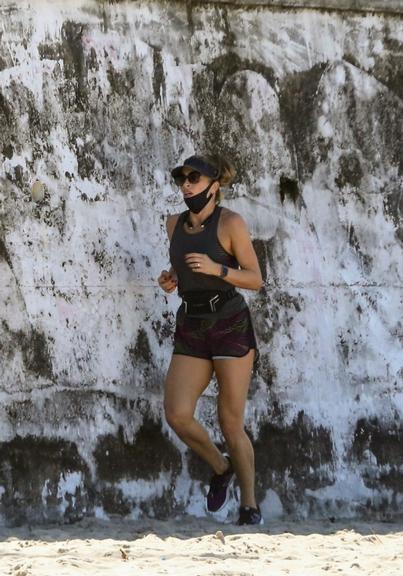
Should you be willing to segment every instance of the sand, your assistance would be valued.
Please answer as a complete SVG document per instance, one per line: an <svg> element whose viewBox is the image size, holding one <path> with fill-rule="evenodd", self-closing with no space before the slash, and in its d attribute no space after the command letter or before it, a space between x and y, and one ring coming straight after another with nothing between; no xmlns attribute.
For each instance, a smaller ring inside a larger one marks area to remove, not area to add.
<svg viewBox="0 0 403 576"><path fill-rule="evenodd" d="M272 521L261 527L241 527L185 516L170 521L146 520L129 521L119 518L108 520L86 519L72 525L8 528L0 529L0 576L68 576L77 575L100 576L106 575L127 576L147 575L198 576L266 576L292 575L304 576L329 575L401 576L403 572L403 523L373 523L354 521L323 521L289 522Z"/></svg>

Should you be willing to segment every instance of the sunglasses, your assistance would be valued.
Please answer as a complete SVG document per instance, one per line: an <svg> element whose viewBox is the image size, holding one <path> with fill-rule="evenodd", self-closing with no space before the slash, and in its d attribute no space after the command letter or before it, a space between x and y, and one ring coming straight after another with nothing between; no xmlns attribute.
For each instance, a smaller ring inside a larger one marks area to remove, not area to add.
<svg viewBox="0 0 403 576"><path fill-rule="evenodd" d="M196 171L191 171L191 172L187 174L183 174L182 172L173 176L174 181L176 185L180 187L183 186L187 179L191 184L195 184L199 182L202 175L200 172Z"/></svg>

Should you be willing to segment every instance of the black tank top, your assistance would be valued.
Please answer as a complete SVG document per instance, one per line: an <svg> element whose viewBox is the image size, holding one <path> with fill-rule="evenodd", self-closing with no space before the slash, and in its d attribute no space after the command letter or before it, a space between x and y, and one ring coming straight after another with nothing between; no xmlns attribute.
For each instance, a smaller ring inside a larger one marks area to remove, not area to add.
<svg viewBox="0 0 403 576"><path fill-rule="evenodd" d="M222 210L221 206L216 206L211 219L201 232L192 234L185 231L184 226L188 211L183 212L178 219L170 242L170 262L178 277L178 290L179 296L188 291L219 290L224 291L229 290L234 287L224 280L216 276L193 272L185 262L185 255L193 252L206 254L214 261L232 268L239 268L239 264L235 257L227 252L218 240L217 232L220 215ZM226 316L233 310L238 310L247 305L240 293L236 297L226 302L221 310L217 313L220 318Z"/></svg>

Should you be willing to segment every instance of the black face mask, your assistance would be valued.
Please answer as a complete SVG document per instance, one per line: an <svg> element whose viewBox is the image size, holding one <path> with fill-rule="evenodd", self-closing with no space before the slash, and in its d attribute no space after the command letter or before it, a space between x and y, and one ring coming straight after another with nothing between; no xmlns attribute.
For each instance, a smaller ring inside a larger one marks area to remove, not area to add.
<svg viewBox="0 0 403 576"><path fill-rule="evenodd" d="M184 201L191 212L197 214L206 206L213 196L206 197L211 187L214 182L214 179L205 190L194 196L186 198L184 198Z"/></svg>

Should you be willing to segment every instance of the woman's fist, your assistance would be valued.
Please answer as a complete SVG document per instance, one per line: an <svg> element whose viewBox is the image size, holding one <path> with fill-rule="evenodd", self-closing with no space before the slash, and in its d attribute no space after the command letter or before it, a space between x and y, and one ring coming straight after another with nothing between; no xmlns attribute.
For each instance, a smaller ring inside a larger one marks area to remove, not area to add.
<svg viewBox="0 0 403 576"><path fill-rule="evenodd" d="M206 274L208 275L219 276L221 271L221 264L219 264L210 259L210 258L207 254L197 253L189 253L185 255L185 262L193 272Z"/></svg>
<svg viewBox="0 0 403 576"><path fill-rule="evenodd" d="M177 287L178 282L176 272L172 271L163 270L158 278L158 284L165 292L170 293L174 291Z"/></svg>

